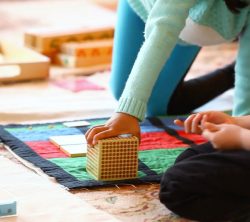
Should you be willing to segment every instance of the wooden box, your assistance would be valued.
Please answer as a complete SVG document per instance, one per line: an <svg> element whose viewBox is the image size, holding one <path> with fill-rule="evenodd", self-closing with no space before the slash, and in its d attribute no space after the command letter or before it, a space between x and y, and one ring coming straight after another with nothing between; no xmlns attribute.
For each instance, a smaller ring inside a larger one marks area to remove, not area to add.
<svg viewBox="0 0 250 222"><path fill-rule="evenodd" d="M70 43L64 43L61 48L61 52L62 53L58 54L57 61L57 63L65 67L87 67L99 65L104 64L111 64L112 58L113 43L113 39L109 39L105 40L99 40L75 43L74 42Z"/></svg>
<svg viewBox="0 0 250 222"><path fill-rule="evenodd" d="M101 39L106 39L113 38L114 34L114 27L90 28L83 27L81 28L67 29L59 28L37 29L31 30L26 32L24 37L25 45L43 54L48 56L53 57L55 53L58 53L62 44L68 42L74 42L87 41Z"/></svg>
<svg viewBox="0 0 250 222"><path fill-rule="evenodd" d="M11 82L31 80L42 79L48 78L49 74L50 62L49 58L23 46L21 46L5 41L1 41L0 44L0 82Z"/></svg>

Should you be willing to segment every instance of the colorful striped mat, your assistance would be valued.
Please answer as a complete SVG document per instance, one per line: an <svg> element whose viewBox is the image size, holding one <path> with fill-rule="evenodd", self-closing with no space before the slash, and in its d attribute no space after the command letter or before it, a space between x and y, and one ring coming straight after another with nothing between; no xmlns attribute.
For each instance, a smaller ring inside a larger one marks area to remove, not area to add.
<svg viewBox="0 0 250 222"><path fill-rule="evenodd" d="M64 126L62 122L43 124L21 125L6 125L0 127L0 140L5 144L9 146L12 151L22 158L32 163L48 175L53 177L61 184L69 189L82 188L87 188L101 186L125 184L140 184L149 182L156 183L160 182L161 177L165 170L173 164L177 156L187 147L205 142L205 140L201 135L187 134L180 128L173 124L174 117L160 117L158 118L147 118L141 125L141 130L142 134L141 143L139 149L139 163L138 178L129 180L107 182L97 181L93 180L91 176L86 171L86 157L82 157L70 158L63 153L58 147L49 142L49 137L63 135L74 135L86 132L90 127L104 123L107 119L106 118L96 119L88 119L92 126L71 128Z"/></svg>

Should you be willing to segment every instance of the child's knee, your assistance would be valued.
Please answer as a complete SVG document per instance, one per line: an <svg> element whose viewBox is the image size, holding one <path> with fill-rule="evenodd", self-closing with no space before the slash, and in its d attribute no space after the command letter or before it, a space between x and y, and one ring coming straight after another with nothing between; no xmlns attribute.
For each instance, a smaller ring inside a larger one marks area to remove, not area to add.
<svg viewBox="0 0 250 222"><path fill-rule="evenodd" d="M182 174L178 174L178 169L175 168L175 166L167 170L164 174L161 180L159 196L161 202L169 209L178 214L177 210L180 206L182 202L182 199L185 198L186 194L184 190L183 188L182 190L183 185Z"/></svg>
<svg viewBox="0 0 250 222"><path fill-rule="evenodd" d="M179 163L175 165L167 170L164 174L161 181L160 187L159 198L162 203L170 210L179 216L191 219L195 219L196 215L196 208L192 206L196 206L196 200L195 193L191 191L193 186L195 182L190 178L190 174L186 168L186 164Z"/></svg>

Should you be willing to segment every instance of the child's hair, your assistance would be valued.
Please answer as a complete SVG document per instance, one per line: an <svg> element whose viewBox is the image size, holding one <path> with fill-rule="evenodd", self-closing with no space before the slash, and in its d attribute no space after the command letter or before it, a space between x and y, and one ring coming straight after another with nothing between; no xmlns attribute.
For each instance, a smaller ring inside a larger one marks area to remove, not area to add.
<svg viewBox="0 0 250 222"><path fill-rule="evenodd" d="M239 13L240 9L247 7L250 4L248 3L243 0L224 0L228 8L234 13Z"/></svg>

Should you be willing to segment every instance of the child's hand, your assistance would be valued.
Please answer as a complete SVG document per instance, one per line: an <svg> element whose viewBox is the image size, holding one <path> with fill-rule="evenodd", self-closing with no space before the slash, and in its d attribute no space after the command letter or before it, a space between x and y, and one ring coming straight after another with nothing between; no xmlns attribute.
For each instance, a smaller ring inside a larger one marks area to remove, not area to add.
<svg viewBox="0 0 250 222"><path fill-rule="evenodd" d="M184 127L186 133L192 133L201 134L202 132L202 124L205 122L210 122L216 124L220 124L224 123L231 124L236 124L235 119L229 115L222 112L216 111L205 111L207 112L202 112L195 114L190 115L184 122L178 119L174 121L176 125Z"/></svg>
<svg viewBox="0 0 250 222"><path fill-rule="evenodd" d="M213 144L214 148L219 149L227 150L234 149L243 149L242 141L242 137L241 136L243 132L246 129L244 129L239 126L232 124L221 124L217 125L212 123L207 122L203 124L203 131L202 135L205 137Z"/></svg>
<svg viewBox="0 0 250 222"><path fill-rule="evenodd" d="M90 146L97 144L97 141L101 139L117 136L123 134L130 134L139 138L140 140L140 128L138 119L135 117L125 113L115 113L106 123L105 125L96 126L88 130L85 135L87 142Z"/></svg>

